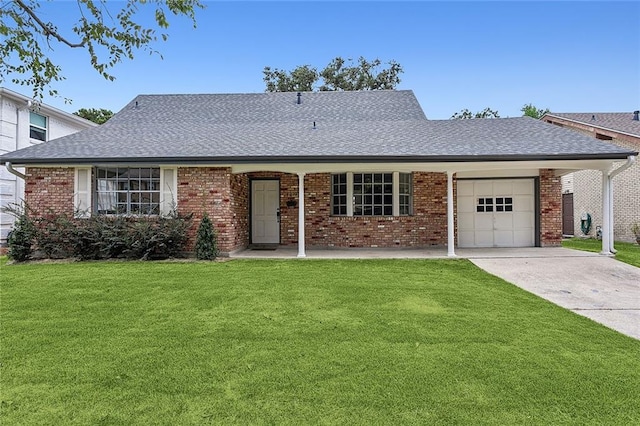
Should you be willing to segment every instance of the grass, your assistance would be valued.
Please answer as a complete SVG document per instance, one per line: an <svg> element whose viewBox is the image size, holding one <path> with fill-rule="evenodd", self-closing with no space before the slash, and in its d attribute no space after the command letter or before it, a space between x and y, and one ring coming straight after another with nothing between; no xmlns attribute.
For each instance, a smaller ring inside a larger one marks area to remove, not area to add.
<svg viewBox="0 0 640 426"><path fill-rule="evenodd" d="M640 424L640 343L547 302L482 271L465 260L286 260L280 261L236 260L216 263L123 262L5 265L1 266L0 412L3 424L140 424L355 424Z"/></svg>
<svg viewBox="0 0 640 426"><path fill-rule="evenodd" d="M615 242L614 246L617 251L615 255L616 259L634 266L640 267L640 246L636 244L623 242ZM602 249L602 241L596 239L574 238L563 241L562 246L568 248L593 252L600 252Z"/></svg>

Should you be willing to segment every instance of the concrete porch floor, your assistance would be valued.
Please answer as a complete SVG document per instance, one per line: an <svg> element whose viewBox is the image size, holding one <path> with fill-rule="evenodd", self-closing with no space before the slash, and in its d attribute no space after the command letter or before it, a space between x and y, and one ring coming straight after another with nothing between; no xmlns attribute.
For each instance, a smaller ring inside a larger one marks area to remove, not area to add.
<svg viewBox="0 0 640 426"><path fill-rule="evenodd" d="M436 247L432 248L410 249L349 248L339 249L310 248L306 250L306 259L413 259L448 258L446 247ZM457 249L455 254L459 258L474 259L479 258L525 258L586 257L601 256L596 253L575 250L558 247L541 248L537 247L527 247L525 248L491 248ZM229 258L250 259L274 259L297 258L297 247L280 246L274 250L256 250L248 249L230 254Z"/></svg>

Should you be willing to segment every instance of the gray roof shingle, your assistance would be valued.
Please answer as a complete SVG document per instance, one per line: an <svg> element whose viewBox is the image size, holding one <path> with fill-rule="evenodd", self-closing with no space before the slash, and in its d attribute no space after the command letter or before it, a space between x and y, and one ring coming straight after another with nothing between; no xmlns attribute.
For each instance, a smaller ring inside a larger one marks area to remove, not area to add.
<svg viewBox="0 0 640 426"><path fill-rule="evenodd" d="M633 112L619 113L595 113L548 113L548 115L566 119L572 121L578 122L587 125L624 133L640 137L640 121L633 119Z"/></svg>
<svg viewBox="0 0 640 426"><path fill-rule="evenodd" d="M296 93L172 95L139 95L104 125L32 147L6 154L0 160L20 164L122 162L242 162L257 161L280 162L313 161L381 161L392 159L399 161L477 161L494 159L603 158L623 158L631 154L628 150L531 118L455 120L427 120L412 91L323 92L304 92L298 105Z"/></svg>

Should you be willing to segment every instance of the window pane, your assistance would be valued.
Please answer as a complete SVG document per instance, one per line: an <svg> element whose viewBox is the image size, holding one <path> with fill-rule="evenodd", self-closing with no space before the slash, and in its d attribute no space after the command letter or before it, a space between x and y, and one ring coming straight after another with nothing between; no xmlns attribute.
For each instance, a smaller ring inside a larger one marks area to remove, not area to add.
<svg viewBox="0 0 640 426"><path fill-rule="evenodd" d="M95 168L96 211L101 214L158 214L160 201L159 168Z"/></svg>
<svg viewBox="0 0 640 426"><path fill-rule="evenodd" d="M46 141L46 130L41 129L33 127L31 127L30 130L30 138L35 139L42 141Z"/></svg>
<svg viewBox="0 0 640 426"><path fill-rule="evenodd" d="M30 124L36 126L46 129L47 125L47 118L44 116L34 112L30 112Z"/></svg>

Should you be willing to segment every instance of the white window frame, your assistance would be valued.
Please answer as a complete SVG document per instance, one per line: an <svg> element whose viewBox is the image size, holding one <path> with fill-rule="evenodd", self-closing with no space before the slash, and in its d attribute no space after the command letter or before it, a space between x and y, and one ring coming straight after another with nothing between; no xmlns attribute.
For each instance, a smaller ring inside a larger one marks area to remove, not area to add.
<svg viewBox="0 0 640 426"><path fill-rule="evenodd" d="M94 214L117 216L155 216L164 214L162 201L163 197L163 192L162 187L164 179L163 178L164 171L169 170L175 170L171 168L162 168L157 166L117 167L102 166L93 168L93 174L91 194L94 198L93 209ZM111 169L109 168L126 169L155 169L159 170L158 190L148 189L144 190L138 189L133 189L122 190L114 189L112 192L117 195L119 193L127 193L127 213L98 213L98 199L99 197L97 185L99 178L97 170L100 169ZM141 193L158 194L158 213L152 213L148 214L136 212L131 212L131 206L136 203L131 201L130 196L135 193ZM174 188L176 187L175 182L177 173L173 172L174 178L170 179L174 184Z"/></svg>
<svg viewBox="0 0 640 426"><path fill-rule="evenodd" d="M400 214L400 172L392 172L386 171L382 172L377 171L373 172L356 172L359 174L392 174L392 215L355 215L354 212L355 199L354 194L354 172L338 173L331 174L331 205L330 210L331 216L340 217L384 217L409 216L413 216L413 194L412 173L402 173L410 176L409 199L409 210L408 214ZM347 200L351 200L351 202L347 201L347 211L346 215L334 214L334 194L333 175L346 174L347 189Z"/></svg>
<svg viewBox="0 0 640 426"><path fill-rule="evenodd" d="M49 119L47 116L37 113L33 111L29 111L29 118L30 130L29 135L30 139L39 141L40 142L46 142L48 139L48 129ZM32 114L44 118L45 123L44 127L33 123L31 119ZM32 128L42 131L44 131L44 139L35 138L31 137L31 132Z"/></svg>

